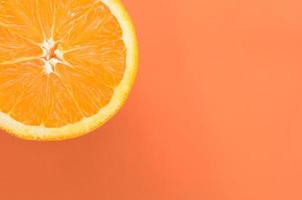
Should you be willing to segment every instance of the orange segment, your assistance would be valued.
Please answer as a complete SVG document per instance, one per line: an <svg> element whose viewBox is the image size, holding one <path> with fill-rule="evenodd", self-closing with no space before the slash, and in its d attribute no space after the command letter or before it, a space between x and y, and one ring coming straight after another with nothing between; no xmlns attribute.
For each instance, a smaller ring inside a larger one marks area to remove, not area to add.
<svg viewBox="0 0 302 200"><path fill-rule="evenodd" d="M58 127L81 120L84 117L82 113L78 108L75 99L73 99L73 95L68 91L66 87L62 81L57 75L51 74L46 82L44 82L47 86L48 90L45 94L45 106L44 110L46 111L43 120L43 124L47 127L54 127L58 126Z"/></svg>
<svg viewBox="0 0 302 200"><path fill-rule="evenodd" d="M25 59L30 60L30 58L37 57L41 55L42 53L42 49L36 45L33 45L30 40L32 39L29 39L23 38L23 36L17 33L13 29L9 28L5 28L0 26L0 64L7 64L14 63L14 61L27 60Z"/></svg>
<svg viewBox="0 0 302 200"><path fill-rule="evenodd" d="M18 103L23 101L23 96L30 87L32 87L36 79L40 78L42 74L42 69L38 67L41 66L41 62L37 61L26 61L28 62L17 63L19 64L0 65L0 87L1 91L0 94L0 98L1 112L9 113Z"/></svg>
<svg viewBox="0 0 302 200"><path fill-rule="evenodd" d="M78 70L74 68L69 68L63 65L57 65L57 71L62 82L70 94L72 99L77 103L78 109L82 112L83 116L88 117L97 113L100 107L104 107L110 100L113 94L113 89L105 85L102 79L97 78L82 70L82 71ZM89 102L86 100L89 99Z"/></svg>
<svg viewBox="0 0 302 200"><path fill-rule="evenodd" d="M137 47L136 38L132 23L121 4L119 0L3 0L0 4L0 127L17 136L27 139L50 140L58 140L76 137L84 134L100 126L116 113L126 99L135 77L137 66Z"/></svg>
<svg viewBox="0 0 302 200"><path fill-rule="evenodd" d="M40 18L37 14L38 9L38 5L37 5L35 0L4 0L0 2L0 23L1 27L6 29L10 32L18 35L18 36L34 42L40 42L44 40L43 35Z"/></svg>

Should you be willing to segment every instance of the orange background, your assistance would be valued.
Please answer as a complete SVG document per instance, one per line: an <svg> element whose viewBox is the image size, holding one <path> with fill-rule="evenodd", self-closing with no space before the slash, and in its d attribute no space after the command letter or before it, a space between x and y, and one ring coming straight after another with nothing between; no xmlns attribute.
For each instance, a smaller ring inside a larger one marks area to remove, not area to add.
<svg viewBox="0 0 302 200"><path fill-rule="evenodd" d="M136 84L127 103L116 117L95 132L79 139L53 143L42 143L22 141L1 133L0 138L0 199L7 200L184 200L301 200L302 168L302 61L301 57L302 41L302 22L301 1L294 0L123 0L136 23L140 44L140 70Z"/></svg>

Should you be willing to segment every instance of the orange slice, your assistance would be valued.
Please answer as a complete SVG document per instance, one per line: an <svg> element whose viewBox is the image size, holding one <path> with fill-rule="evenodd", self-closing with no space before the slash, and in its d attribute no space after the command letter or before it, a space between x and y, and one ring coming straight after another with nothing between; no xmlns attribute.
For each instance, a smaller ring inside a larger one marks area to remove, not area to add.
<svg viewBox="0 0 302 200"><path fill-rule="evenodd" d="M119 109L125 101L133 84L137 72L138 56L137 42L134 27L127 13L119 0L0 0L0 127L18 137L33 140L61 140L81 136L99 127L112 117Z"/></svg>

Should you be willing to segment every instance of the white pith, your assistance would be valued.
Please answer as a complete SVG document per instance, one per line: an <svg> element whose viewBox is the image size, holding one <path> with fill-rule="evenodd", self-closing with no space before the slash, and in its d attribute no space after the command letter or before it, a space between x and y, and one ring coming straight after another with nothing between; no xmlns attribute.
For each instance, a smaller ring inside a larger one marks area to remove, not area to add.
<svg viewBox="0 0 302 200"><path fill-rule="evenodd" d="M44 64L44 70L47 75L54 73L54 70L57 63L62 63L66 65L68 65L64 60L64 56L62 51L59 49L55 49L53 58L50 58L51 55L50 54L52 49L55 47L56 43L53 39L48 39L44 41L40 46L43 52L43 54L41 58L40 56L40 60L42 60Z"/></svg>

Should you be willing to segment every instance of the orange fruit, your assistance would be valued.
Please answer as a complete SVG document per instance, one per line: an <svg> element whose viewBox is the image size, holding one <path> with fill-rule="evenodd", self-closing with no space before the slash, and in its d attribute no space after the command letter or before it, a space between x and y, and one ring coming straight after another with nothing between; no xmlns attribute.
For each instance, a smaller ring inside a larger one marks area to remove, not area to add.
<svg viewBox="0 0 302 200"><path fill-rule="evenodd" d="M21 138L33 140L61 140L81 136L99 127L112 117L119 109L125 101L133 84L136 75L138 60L138 52L136 36L133 25L127 13L119 0L0 0L0 127L10 133Z"/></svg>

